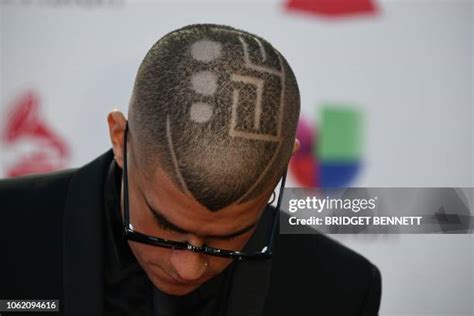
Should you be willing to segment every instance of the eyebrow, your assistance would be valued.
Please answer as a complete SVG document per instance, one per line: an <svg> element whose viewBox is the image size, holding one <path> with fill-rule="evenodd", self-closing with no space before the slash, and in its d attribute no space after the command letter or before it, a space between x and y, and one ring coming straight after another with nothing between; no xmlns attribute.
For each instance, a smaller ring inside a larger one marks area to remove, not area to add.
<svg viewBox="0 0 474 316"><path fill-rule="evenodd" d="M176 232L183 234L196 234L174 224L167 219L166 216L150 205L146 199L145 200L146 204L156 220L162 225ZM207 235L202 237L206 238L215 239L228 239L233 238L248 232L255 227L257 223L252 224L247 226L235 232L230 233L222 235Z"/></svg>

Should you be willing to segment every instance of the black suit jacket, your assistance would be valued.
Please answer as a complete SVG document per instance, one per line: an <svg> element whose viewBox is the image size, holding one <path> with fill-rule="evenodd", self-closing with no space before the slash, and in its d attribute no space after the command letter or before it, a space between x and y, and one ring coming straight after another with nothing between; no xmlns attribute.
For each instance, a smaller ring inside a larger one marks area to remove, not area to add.
<svg viewBox="0 0 474 316"><path fill-rule="evenodd" d="M109 151L82 168L0 181L0 240L1 244L0 269L0 299L60 299L61 315L101 315L103 300L103 216L104 182L108 166L113 158L113 152ZM234 271L227 315L377 315L381 296L381 278L379 270L365 258L324 235L286 235L276 236L274 255L269 262L241 262Z"/></svg>

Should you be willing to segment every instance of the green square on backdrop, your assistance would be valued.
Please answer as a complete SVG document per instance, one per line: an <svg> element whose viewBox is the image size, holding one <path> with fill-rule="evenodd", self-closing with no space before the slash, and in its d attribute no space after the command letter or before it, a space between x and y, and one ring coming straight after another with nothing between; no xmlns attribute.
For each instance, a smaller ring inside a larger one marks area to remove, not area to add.
<svg viewBox="0 0 474 316"><path fill-rule="evenodd" d="M320 160L328 160L346 162L360 159L362 152L362 114L357 108L331 104L325 104L322 108L320 118L320 122L319 136L315 147L316 153Z"/></svg>

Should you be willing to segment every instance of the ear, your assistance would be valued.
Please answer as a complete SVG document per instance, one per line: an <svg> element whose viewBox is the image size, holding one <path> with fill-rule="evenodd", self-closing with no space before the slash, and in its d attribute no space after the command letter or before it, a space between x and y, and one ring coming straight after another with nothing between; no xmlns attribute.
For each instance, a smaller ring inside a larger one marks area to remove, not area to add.
<svg viewBox="0 0 474 316"><path fill-rule="evenodd" d="M300 146L300 142L296 137L295 140L292 154L294 154L299 150Z"/></svg>
<svg viewBox="0 0 474 316"><path fill-rule="evenodd" d="M126 123L126 119L122 112L118 111L119 110L114 110L108 114L107 119L109 130L110 137L116 162L123 169L123 158L124 135Z"/></svg>

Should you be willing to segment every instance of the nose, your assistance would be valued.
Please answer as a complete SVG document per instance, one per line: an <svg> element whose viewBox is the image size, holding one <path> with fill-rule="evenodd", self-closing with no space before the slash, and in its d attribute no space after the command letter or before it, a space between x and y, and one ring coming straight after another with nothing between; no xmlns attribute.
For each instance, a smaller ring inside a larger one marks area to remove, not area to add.
<svg viewBox="0 0 474 316"><path fill-rule="evenodd" d="M184 250L172 250L170 256L170 261L179 278L186 282L190 282L195 281L202 277L206 271L207 267L207 263L206 258L202 254L190 251ZM191 244L196 245L195 242Z"/></svg>

